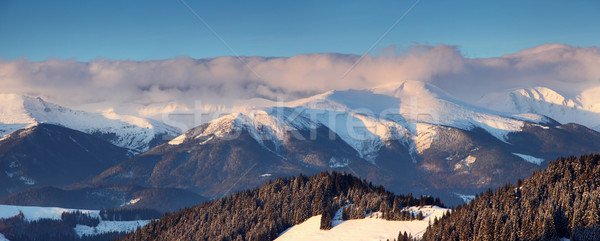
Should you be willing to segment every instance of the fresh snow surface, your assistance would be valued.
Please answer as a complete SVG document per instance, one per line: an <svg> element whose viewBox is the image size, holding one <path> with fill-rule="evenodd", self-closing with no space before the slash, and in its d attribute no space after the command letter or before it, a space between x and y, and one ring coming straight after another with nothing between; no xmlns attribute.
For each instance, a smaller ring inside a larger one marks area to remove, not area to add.
<svg viewBox="0 0 600 241"><path fill-rule="evenodd" d="M1 232L0 234L0 241L9 241Z"/></svg>
<svg viewBox="0 0 600 241"><path fill-rule="evenodd" d="M283 232L276 240L281 241L310 240L342 240L346 241L359 240L372 240L377 241L397 238L399 233L405 231L417 237L421 237L429 224L429 221L433 222L434 217L441 218L448 209L432 206L426 206L422 207L410 207L409 210L416 213L420 211L425 215L425 219L417 221L388 221L380 218L375 214L363 219L348 220L344 221L339 220L339 215L334 216L333 227L331 230L320 230L320 223L321 215L314 216L302 223L294 226Z"/></svg>
<svg viewBox="0 0 600 241"><path fill-rule="evenodd" d="M124 221L106 221L102 220L97 227L92 227L78 224L74 229L77 234L80 237L84 235L93 235L112 232L126 232L135 231L138 227L142 227L148 224L151 220Z"/></svg>
<svg viewBox="0 0 600 241"><path fill-rule="evenodd" d="M322 126L329 128L343 141L356 150L361 157L374 164L379 150L389 142L397 141L411 150L411 154L421 153L430 147L435 138L437 128L444 126L468 130L475 128L481 128L502 141L506 142L508 133L521 131L527 119L484 109L466 104L456 100L438 88L418 81L406 81L398 84L382 86L364 90L331 91L307 98L285 103L278 103L261 100L249 101L249 103L259 103L259 106L246 106L236 107L236 112L208 122L208 126L200 133L194 132L187 136L207 138L212 135L218 138L230 138L244 128L260 143L271 142L275 148L276 153L284 143L287 136L295 131L306 131ZM180 138L172 144L180 143Z"/></svg>
<svg viewBox="0 0 600 241"><path fill-rule="evenodd" d="M36 123L43 123L54 124L91 134L113 134L117 137L109 141L118 146L128 148L139 152L147 150L151 141L156 137L162 135L175 136L181 132L173 127L168 126L161 122L132 116L119 115L110 109L102 113L90 113L82 111L77 111L44 101L40 98L36 98L12 94L0 94L0 138L17 130Z"/></svg>
<svg viewBox="0 0 600 241"><path fill-rule="evenodd" d="M537 165L542 165L540 164L544 162L544 159L535 157L528 155L516 153L511 153L521 158L526 161Z"/></svg>

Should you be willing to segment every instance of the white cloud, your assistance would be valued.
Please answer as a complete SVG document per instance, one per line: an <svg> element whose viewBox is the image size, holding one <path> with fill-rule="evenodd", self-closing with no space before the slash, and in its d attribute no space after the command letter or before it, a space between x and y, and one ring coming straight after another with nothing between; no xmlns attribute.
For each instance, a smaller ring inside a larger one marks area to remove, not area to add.
<svg viewBox="0 0 600 241"><path fill-rule="evenodd" d="M447 45L429 46L415 46L401 53L395 53L388 47L381 56L367 56L342 79L343 74L351 68L360 56L336 54L306 54L283 58L241 57L250 68L236 58L230 56L207 59L193 59L185 57L153 61L120 61L97 59L90 62L52 59L38 62L33 62L23 59L12 61L0 60L0 91L40 96L63 105L94 110L113 107L121 114L155 115L163 110L169 110L191 108L199 102L209 105L227 105L239 100L256 97L292 99L333 89L366 88L391 82L413 79L431 82L463 100L472 101L489 92L503 89L542 86L560 90L572 98L591 87L600 86L600 50L596 47L576 47L559 44L548 44L493 58L465 58L456 47Z"/></svg>

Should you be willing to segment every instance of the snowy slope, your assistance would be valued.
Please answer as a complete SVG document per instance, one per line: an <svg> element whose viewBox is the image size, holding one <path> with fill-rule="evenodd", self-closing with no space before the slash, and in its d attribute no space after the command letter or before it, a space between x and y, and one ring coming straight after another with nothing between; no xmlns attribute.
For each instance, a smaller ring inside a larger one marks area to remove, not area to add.
<svg viewBox="0 0 600 241"><path fill-rule="evenodd" d="M103 113L90 113L82 111L76 111L54 104L45 101L40 98L35 98L12 94L0 94L0 138L14 131L36 123L46 123L60 125L72 129L95 135L103 136L112 143L118 146L128 148L138 152L147 150L152 141L164 135L173 136L179 135L180 131L174 128L157 121L130 116L125 116L119 115L109 110Z"/></svg>
<svg viewBox="0 0 600 241"><path fill-rule="evenodd" d="M18 206L4 205L0 205L0 218L9 218L18 215L19 213L23 213L25 220L32 221L42 219L47 219L60 220L62 212L69 212L80 211L89 215L95 218L100 218L100 210L91 210L69 209L53 207ZM83 225L77 225L74 229L79 236L114 232L133 231L138 227L144 226L152 220L122 221L111 221L101 220L96 228ZM2 235L0 241L2 241Z"/></svg>
<svg viewBox="0 0 600 241"><path fill-rule="evenodd" d="M421 237L429 224L436 217L440 218L448 210L446 209L433 206L425 206L421 208L417 207L411 207L410 210L416 212L421 211L425 216L425 220L413 221L388 221L377 217L377 215L372 215L364 219L360 219L343 221L333 221L333 228L330 230L320 230L320 223L321 215L314 216L302 223L294 226L283 232L276 240L281 241L308 240L343 240L347 241L358 240L371 240L375 241L384 240L393 240L398 237L399 232L406 232L411 234L416 237Z"/></svg>
<svg viewBox="0 0 600 241"><path fill-rule="evenodd" d="M328 128L359 153L360 157L375 164L378 151L390 141L398 141L411 150L411 155L420 153L429 148L436 134L436 126L450 126L465 130L481 128L500 140L506 142L508 133L521 131L526 121L533 122L543 119L536 116L515 117L473 106L458 101L436 87L419 81L406 81L397 84L382 86L364 90L331 91L311 97L286 103L277 103L264 100L256 100L248 102L255 104L236 108L239 111L208 122L209 127L201 133L185 134L169 143L175 145L182 143L187 138L206 140L211 136L222 137L231 135L233 129L239 130L245 129L260 143L267 141L274 143L276 153L284 143L285 137L290 131L314 129L318 126L324 126Z"/></svg>
<svg viewBox="0 0 600 241"><path fill-rule="evenodd" d="M576 123L581 124L596 130L600 130L600 108L598 108L598 102L594 96L598 96L598 93L588 93L593 90L582 93L574 98L568 98L551 89L543 87L519 89L490 94L479 100L479 105L488 107L495 110L515 114L519 114L532 113L547 116L563 124L570 123Z"/></svg>

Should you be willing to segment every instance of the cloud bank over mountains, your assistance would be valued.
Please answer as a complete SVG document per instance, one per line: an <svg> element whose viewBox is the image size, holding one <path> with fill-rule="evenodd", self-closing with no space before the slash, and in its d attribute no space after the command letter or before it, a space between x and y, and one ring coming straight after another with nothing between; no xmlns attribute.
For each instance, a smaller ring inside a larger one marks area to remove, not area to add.
<svg viewBox="0 0 600 241"><path fill-rule="evenodd" d="M368 55L361 59L358 55L330 54L307 54L288 57L235 57L229 56L205 59L194 59L187 57L147 61L97 59L89 62L53 59L37 62L21 59L13 61L0 60L0 92L40 96L58 104L90 111L97 111L112 108L119 113L155 117L167 111L191 109L198 103L209 105L231 105L243 100L257 97L275 100L291 100L334 89L362 89L405 80L418 80L432 83L458 98L471 103L488 94L509 89L542 86L554 89L569 98L596 98L600 93L600 73L600 49L596 47L577 47L560 44L546 44L514 53L492 58L469 58L464 56L457 47L445 45L429 46L414 46L401 52L388 48L378 56Z"/></svg>

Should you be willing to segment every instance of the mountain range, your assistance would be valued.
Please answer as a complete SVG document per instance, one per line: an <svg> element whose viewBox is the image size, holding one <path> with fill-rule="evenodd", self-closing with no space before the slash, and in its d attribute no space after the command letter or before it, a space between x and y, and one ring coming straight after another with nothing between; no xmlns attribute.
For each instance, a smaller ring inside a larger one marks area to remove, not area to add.
<svg viewBox="0 0 600 241"><path fill-rule="evenodd" d="M435 86L416 81L406 81L401 83L362 90L331 91L308 98L286 103L278 103L255 99L246 107L196 127L168 142L108 169L93 179L93 184L111 184L122 183L160 187L166 186L192 190L208 197L219 197L235 191L257 186L275 177L283 177L301 173L315 173L325 170L337 170L347 172L384 185L392 191L432 194L443 198L448 203L460 203L459 197L523 178L546 165L546 161L561 156L593 152L600 148L600 134L584 126L576 124L562 124L546 116L530 113L513 114L489 110L459 101Z"/></svg>
<svg viewBox="0 0 600 241"><path fill-rule="evenodd" d="M0 156L1 167L12 184L5 187L5 196L18 191L26 192L7 197L13 203L28 203L23 199L40 189L23 190L31 185L27 178L34 180L53 179L52 173L42 173L34 177L26 172L45 160L48 165L63 162L69 158L53 158L42 151L32 159L29 151L43 148L63 153L79 150L69 172L80 172L67 181L44 182L44 185L62 187L69 191L124 185L148 188L173 188L212 198L222 197L239 190L256 187L274 178L336 170L349 173L382 185L397 193L419 193L439 196L449 205L461 203L472 195L488 188L497 187L524 177L547 165L547 161L559 157L593 152L600 149L600 134L589 127L593 121L589 110L569 107L572 102L560 100L547 89L510 91L509 98L490 96L486 108L461 101L435 86L419 81L405 81L400 83L359 90L336 90L289 102L277 102L260 99L249 100L247 104L180 134L178 129L153 120L110 113L90 113L68 109L37 98L8 94L0 96L0 129L4 135L0 141L0 148L11 155ZM16 141L18 137L32 139L28 133L43 133L63 127L95 142L86 144L64 130L60 131L61 138L37 138L29 146ZM17 163L25 163L19 172L13 170ZM570 117L584 124L570 123ZM101 159L106 163L91 165ZM112 160L101 155L115 156ZM32 131L43 127L45 131Z"/></svg>

